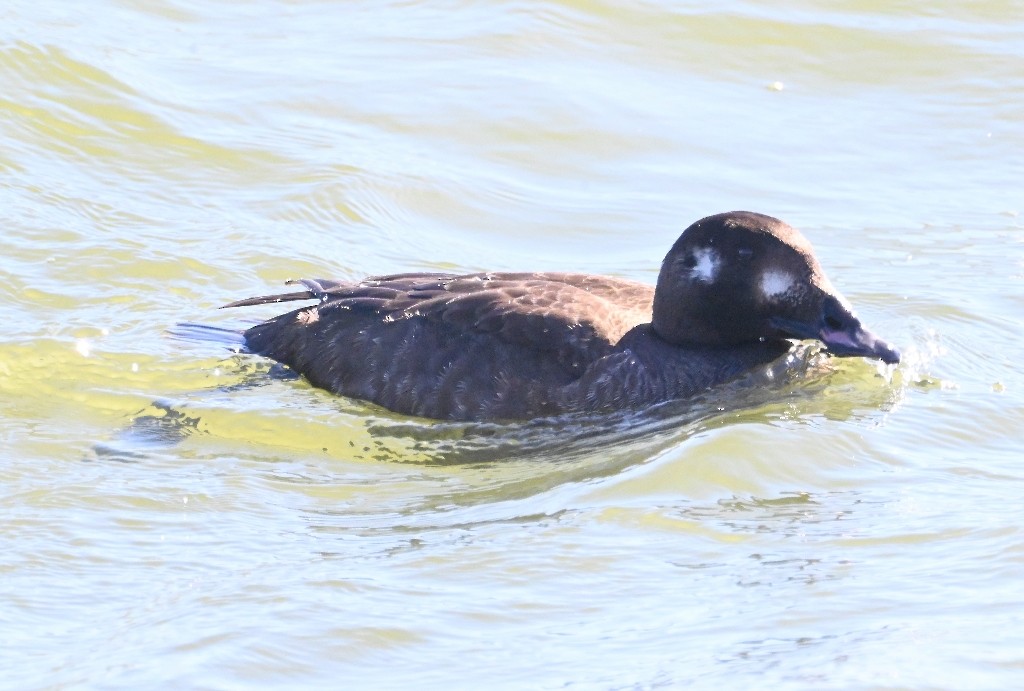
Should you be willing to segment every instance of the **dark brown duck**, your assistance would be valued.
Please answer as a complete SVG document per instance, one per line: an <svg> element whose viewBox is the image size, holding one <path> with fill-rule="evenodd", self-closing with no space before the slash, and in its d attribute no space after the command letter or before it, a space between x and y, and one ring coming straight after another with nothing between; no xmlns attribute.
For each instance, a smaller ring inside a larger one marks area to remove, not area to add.
<svg viewBox="0 0 1024 691"><path fill-rule="evenodd" d="M732 212L706 217L686 229L665 257L656 287L612 277L573 273L400 274L368 278L356 284L327 280L301 280L304 291L239 300L225 307L303 300L319 301L246 330L247 348L287 365L317 386L339 394L370 401L402 414L456 420L525 419L574 411L608 411L641 407L694 395L780 357L792 346L788 339L817 339L835 356L863 356L897 364L899 352L864 329L846 300L831 286L803 235L778 219L752 212Z"/></svg>

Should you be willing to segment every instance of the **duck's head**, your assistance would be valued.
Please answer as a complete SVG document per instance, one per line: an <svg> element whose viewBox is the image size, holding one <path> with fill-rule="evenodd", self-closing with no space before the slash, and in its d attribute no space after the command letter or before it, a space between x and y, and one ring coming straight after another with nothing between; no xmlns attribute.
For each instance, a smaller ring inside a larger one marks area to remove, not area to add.
<svg viewBox="0 0 1024 691"><path fill-rule="evenodd" d="M655 294L652 325L658 336L673 344L691 346L730 346L762 340L817 339L835 356L858 356L876 358L890 364L899 363L899 352L864 328L843 296L829 283L808 242L796 229L773 217L751 212L737 211L708 216L687 228L672 247L662 265Z"/></svg>

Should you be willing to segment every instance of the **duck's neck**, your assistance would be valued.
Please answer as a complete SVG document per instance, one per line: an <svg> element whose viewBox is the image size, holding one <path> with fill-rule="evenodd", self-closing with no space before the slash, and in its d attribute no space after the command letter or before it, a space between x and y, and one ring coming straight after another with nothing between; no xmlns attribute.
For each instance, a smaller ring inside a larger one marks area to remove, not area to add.
<svg viewBox="0 0 1024 691"><path fill-rule="evenodd" d="M631 350L644 365L647 371L653 373L661 380L667 398L686 396L731 380L749 370L773 361L788 351L792 345L786 340L753 341L729 346L714 346L695 343L674 344L667 341L659 335L651 324L644 324L636 327L624 336L618 344L619 348Z"/></svg>

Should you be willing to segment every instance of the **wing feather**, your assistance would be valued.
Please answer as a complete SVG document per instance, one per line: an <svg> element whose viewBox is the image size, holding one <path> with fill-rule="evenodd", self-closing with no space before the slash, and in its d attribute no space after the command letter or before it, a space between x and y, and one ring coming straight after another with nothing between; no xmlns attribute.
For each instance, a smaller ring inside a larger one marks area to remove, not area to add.
<svg viewBox="0 0 1024 691"><path fill-rule="evenodd" d="M634 326L650 321L653 287L620 279L572 274L401 274L369 278L357 284L306 280L307 291L242 300L228 306L242 306L309 298L319 303L281 315L249 329L245 334L250 349L287 364L322 388L377 402L394 410L437 417L475 417L488 405L505 406L510 410L554 411L556 389L580 378L590 365L612 353L617 342ZM472 380L473 398L462 394L459 386ZM527 386L514 383L529 380L535 384Z"/></svg>

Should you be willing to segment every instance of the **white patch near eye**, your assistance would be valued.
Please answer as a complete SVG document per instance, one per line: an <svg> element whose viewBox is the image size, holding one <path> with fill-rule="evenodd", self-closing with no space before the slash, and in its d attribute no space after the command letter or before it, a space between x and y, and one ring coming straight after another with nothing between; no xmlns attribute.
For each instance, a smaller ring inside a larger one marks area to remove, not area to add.
<svg viewBox="0 0 1024 691"><path fill-rule="evenodd" d="M696 262L695 266L690 271L692 276L696 279L706 283L711 283L715 281L720 267L720 258L715 250L708 248L701 248L694 251L693 256Z"/></svg>
<svg viewBox="0 0 1024 691"><path fill-rule="evenodd" d="M760 284L760 289L763 296L768 299L775 299L793 291L795 284L795 278L790 274L785 272L769 270L762 274Z"/></svg>

